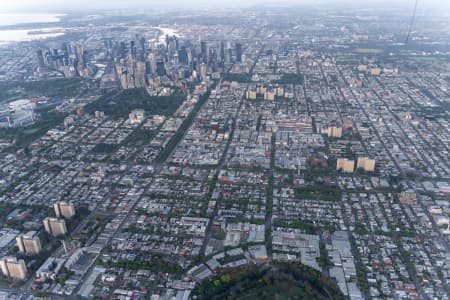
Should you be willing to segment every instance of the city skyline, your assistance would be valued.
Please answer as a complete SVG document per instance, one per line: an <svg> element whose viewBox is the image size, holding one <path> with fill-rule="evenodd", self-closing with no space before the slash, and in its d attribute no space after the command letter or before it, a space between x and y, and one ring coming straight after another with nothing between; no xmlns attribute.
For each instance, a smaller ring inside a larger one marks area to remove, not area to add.
<svg viewBox="0 0 450 300"><path fill-rule="evenodd" d="M65 300L86 299L160 300L265 299L373 300L384 299L449 299L450 291L450 18L442 11L428 12L423 1L362 2L322 1L300 6L263 4L253 1L226 2L223 8L202 6L205 1L172 2L172 8L163 8L154 1L96 2L49 1L12 3L19 13L0 13L0 298Z"/></svg>

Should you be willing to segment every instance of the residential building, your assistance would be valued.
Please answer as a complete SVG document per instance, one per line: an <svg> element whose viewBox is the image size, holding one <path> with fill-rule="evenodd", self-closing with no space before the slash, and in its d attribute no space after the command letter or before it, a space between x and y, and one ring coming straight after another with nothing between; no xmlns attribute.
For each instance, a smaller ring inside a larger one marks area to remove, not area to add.
<svg viewBox="0 0 450 300"><path fill-rule="evenodd" d="M328 137L333 137L338 138L342 137L342 127L339 127L333 126L328 128Z"/></svg>
<svg viewBox="0 0 450 300"><path fill-rule="evenodd" d="M56 217L59 218L63 217L67 219L72 218L75 214L75 209L73 203L63 202L58 202L54 204L54 208Z"/></svg>
<svg viewBox="0 0 450 300"><path fill-rule="evenodd" d="M17 258L15 257L5 257L0 260L0 268L4 276L11 277L11 278L18 279L22 280L26 278L26 275L27 271L25 263L23 259L17 260Z"/></svg>
<svg viewBox="0 0 450 300"><path fill-rule="evenodd" d="M21 253L32 254L38 254L41 250L41 243L36 231L31 231L27 233L16 238L17 245Z"/></svg>
<svg viewBox="0 0 450 300"><path fill-rule="evenodd" d="M375 160L367 158L368 157L359 157L357 161L357 167L358 169L362 169L365 171L369 172L373 172L375 168Z"/></svg>
<svg viewBox="0 0 450 300"><path fill-rule="evenodd" d="M337 160L336 170L345 172L346 173L352 173L354 170L354 160L344 159L345 158L341 158Z"/></svg>
<svg viewBox="0 0 450 300"><path fill-rule="evenodd" d="M54 236L56 236L63 235L67 233L67 229L66 224L64 219L61 219L49 217L45 218L43 222L46 232Z"/></svg>

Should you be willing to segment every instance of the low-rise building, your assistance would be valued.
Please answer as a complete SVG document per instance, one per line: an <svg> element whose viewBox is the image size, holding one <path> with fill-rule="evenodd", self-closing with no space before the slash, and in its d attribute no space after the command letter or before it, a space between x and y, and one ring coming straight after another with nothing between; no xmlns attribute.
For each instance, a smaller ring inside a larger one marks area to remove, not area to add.
<svg viewBox="0 0 450 300"><path fill-rule="evenodd" d="M144 121L145 117L145 111L141 109L138 109L131 111L129 115L129 120L131 124L140 124Z"/></svg>

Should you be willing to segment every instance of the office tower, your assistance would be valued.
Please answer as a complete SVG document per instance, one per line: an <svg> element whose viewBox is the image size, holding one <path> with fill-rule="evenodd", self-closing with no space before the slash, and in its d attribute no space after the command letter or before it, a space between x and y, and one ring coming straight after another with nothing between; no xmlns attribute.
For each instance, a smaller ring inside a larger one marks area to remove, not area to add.
<svg viewBox="0 0 450 300"><path fill-rule="evenodd" d="M126 46L125 42L120 42L119 51L119 56L123 58L124 57L126 56Z"/></svg>
<svg viewBox="0 0 450 300"><path fill-rule="evenodd" d="M135 58L136 58L137 50L135 44L135 43L136 42L132 41L130 43L130 52L132 57Z"/></svg>
<svg viewBox="0 0 450 300"><path fill-rule="evenodd" d="M74 49L75 54L78 64L84 68L86 66L85 57L85 52L82 46L83 45L77 44Z"/></svg>
<svg viewBox="0 0 450 300"><path fill-rule="evenodd" d="M37 49L37 56L38 66L41 67L45 65L43 52L40 48L38 51Z"/></svg>
<svg viewBox="0 0 450 300"><path fill-rule="evenodd" d="M217 62L217 53L215 49L210 49L210 50L208 54L208 65L214 70L216 62Z"/></svg>
<svg viewBox="0 0 450 300"><path fill-rule="evenodd" d="M62 45L62 49L65 54L65 55L69 56L70 52L70 48L67 43L64 42Z"/></svg>
<svg viewBox="0 0 450 300"><path fill-rule="evenodd" d="M182 64L187 65L188 63L188 56L185 45L184 47L183 45L179 51L178 50L178 54L179 62Z"/></svg>
<svg viewBox="0 0 450 300"><path fill-rule="evenodd" d="M67 233L67 229L66 224L64 219L61 219L48 217L43 220L44 227L47 233L52 234L50 235L56 236L63 235Z"/></svg>
<svg viewBox="0 0 450 300"><path fill-rule="evenodd" d="M207 51L207 46L205 41L201 41L201 45L200 50L201 50L201 54L206 55Z"/></svg>
<svg viewBox="0 0 450 300"><path fill-rule="evenodd" d="M137 88L141 87L145 87L146 85L145 77L146 73L146 66L144 62L139 61L137 62L136 62L135 81L135 85Z"/></svg>
<svg viewBox="0 0 450 300"><path fill-rule="evenodd" d="M342 135L342 128L340 127L333 126L328 128L328 137L333 137L340 138Z"/></svg>
<svg viewBox="0 0 450 300"><path fill-rule="evenodd" d="M54 207L56 217L59 218L63 217L68 219L74 216L75 214L75 209L73 203L63 202L58 202L53 205Z"/></svg>
<svg viewBox="0 0 450 300"><path fill-rule="evenodd" d="M27 271L25 263L23 259L19 260L18 261L16 257L5 257L1 259L0 260L0 268L4 276L22 280L26 278L26 275Z"/></svg>
<svg viewBox="0 0 450 300"><path fill-rule="evenodd" d="M168 34L166 34L165 39L165 44L167 48L169 46L170 38Z"/></svg>
<svg viewBox="0 0 450 300"><path fill-rule="evenodd" d="M145 55L145 49L146 51L145 44L145 38L143 37L142 36L139 40L141 50L144 52Z"/></svg>
<svg viewBox="0 0 450 300"><path fill-rule="evenodd" d="M221 41L220 48L220 58L222 62L225 60L225 50L224 41Z"/></svg>
<svg viewBox="0 0 450 300"><path fill-rule="evenodd" d="M171 56L175 53L177 52L177 43L175 39L174 38L170 38L168 47L167 48L169 56Z"/></svg>
<svg viewBox="0 0 450 300"><path fill-rule="evenodd" d="M157 61L156 64L156 71L157 75L162 76L164 76L166 73L164 62L165 61Z"/></svg>
<svg viewBox="0 0 450 300"><path fill-rule="evenodd" d="M230 46L227 49L225 56L225 62L227 63L231 63L232 59L232 50Z"/></svg>
<svg viewBox="0 0 450 300"><path fill-rule="evenodd" d="M156 62L157 64L156 53L154 52L150 52L147 57L147 61L149 62L150 68L150 74L156 74L157 67Z"/></svg>
<svg viewBox="0 0 450 300"><path fill-rule="evenodd" d="M86 67L87 66L86 59L86 52L80 44L76 44L78 45L75 45L74 50L76 58L74 62L75 67L78 75L81 76L87 76L87 72Z"/></svg>
<svg viewBox="0 0 450 300"><path fill-rule="evenodd" d="M242 62L242 47L241 43L236 43L236 61L238 62Z"/></svg>
<svg viewBox="0 0 450 300"><path fill-rule="evenodd" d="M358 169L362 169L367 172L373 172L375 168L375 160L371 159L370 159L367 157L359 157L357 161L357 167Z"/></svg>
<svg viewBox="0 0 450 300"><path fill-rule="evenodd" d="M193 56L192 49L189 49L187 53L188 64L189 64L190 66L193 61Z"/></svg>
<svg viewBox="0 0 450 300"><path fill-rule="evenodd" d="M352 160L340 158L340 159L337 160L336 170L345 172L346 173L352 173L354 170L354 160Z"/></svg>
<svg viewBox="0 0 450 300"><path fill-rule="evenodd" d="M117 76L120 82L122 89L127 89L128 87L127 76L128 72L126 68L120 64L117 64L115 69L116 69Z"/></svg>
<svg viewBox="0 0 450 300"><path fill-rule="evenodd" d="M200 66L200 72L201 80L204 80L202 81L206 80L207 72L207 67L205 63L202 63Z"/></svg>
<svg viewBox="0 0 450 300"><path fill-rule="evenodd" d="M32 254L38 254L41 250L41 243L36 231L31 231L27 233L16 238L17 245L21 253Z"/></svg>
<svg viewBox="0 0 450 300"><path fill-rule="evenodd" d="M201 41L200 53L201 61L202 62L206 63L207 61L207 46L205 41Z"/></svg>
<svg viewBox="0 0 450 300"><path fill-rule="evenodd" d="M173 38L175 42L177 52L179 49L179 40L178 39L174 34Z"/></svg>
<svg viewBox="0 0 450 300"><path fill-rule="evenodd" d="M63 64L64 66L68 66L69 62L69 57L70 53L69 49L70 49L67 43L63 43L62 46L63 55L62 60L63 58Z"/></svg>

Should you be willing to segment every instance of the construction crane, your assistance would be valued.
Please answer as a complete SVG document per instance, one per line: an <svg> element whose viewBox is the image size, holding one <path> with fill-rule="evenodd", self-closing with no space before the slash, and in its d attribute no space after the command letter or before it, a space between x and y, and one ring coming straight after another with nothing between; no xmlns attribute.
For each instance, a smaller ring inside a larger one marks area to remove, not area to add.
<svg viewBox="0 0 450 300"><path fill-rule="evenodd" d="M413 13L411 20L411 21L407 35L405 42L405 46L407 46L410 39L412 30L414 25L416 14L417 9L418 5L418 0L415 0L415 3Z"/></svg>

